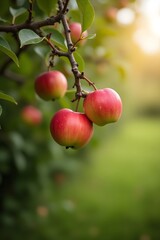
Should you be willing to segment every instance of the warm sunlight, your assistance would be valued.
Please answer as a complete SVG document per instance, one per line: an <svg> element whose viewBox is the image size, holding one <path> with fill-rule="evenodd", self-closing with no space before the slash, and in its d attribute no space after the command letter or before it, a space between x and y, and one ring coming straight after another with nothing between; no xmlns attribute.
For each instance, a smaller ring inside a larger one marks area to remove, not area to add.
<svg viewBox="0 0 160 240"><path fill-rule="evenodd" d="M154 54L160 51L160 0L137 0L134 4L130 5L130 9L129 7L118 10L117 15L117 22L122 25L129 25L133 23L134 22L136 27L134 32L133 34L133 38L135 42L145 53L150 54Z"/></svg>
<svg viewBox="0 0 160 240"><path fill-rule="evenodd" d="M123 25L128 25L132 23L133 23L133 22L135 19L135 14L133 10L129 8L123 8L121 9L117 12L117 16L116 17L118 22Z"/></svg>
<svg viewBox="0 0 160 240"><path fill-rule="evenodd" d="M155 54L158 51L160 51L160 0L139 0L137 4L137 11L139 16L138 16L136 24L137 28L133 36L133 37L135 41L145 53L151 54Z"/></svg>

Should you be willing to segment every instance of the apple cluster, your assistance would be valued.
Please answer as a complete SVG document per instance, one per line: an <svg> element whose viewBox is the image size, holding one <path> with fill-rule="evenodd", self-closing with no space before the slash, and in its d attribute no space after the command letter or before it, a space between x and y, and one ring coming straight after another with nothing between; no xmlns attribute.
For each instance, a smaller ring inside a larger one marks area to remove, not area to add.
<svg viewBox="0 0 160 240"><path fill-rule="evenodd" d="M50 131L53 138L57 143L68 148L72 148L77 149L82 147L87 144L90 140L93 134L93 124L97 125L102 126L109 123L116 122L120 118L122 111L122 102L120 97L117 92L112 89L108 88L103 89L95 90L87 94L84 98L83 105L84 113L65 108L61 109L55 113L51 120L50 127ZM65 76L60 72L55 70L46 72L38 76L35 81L35 90L38 96L44 100L55 100L64 96L67 90L67 80Z"/></svg>

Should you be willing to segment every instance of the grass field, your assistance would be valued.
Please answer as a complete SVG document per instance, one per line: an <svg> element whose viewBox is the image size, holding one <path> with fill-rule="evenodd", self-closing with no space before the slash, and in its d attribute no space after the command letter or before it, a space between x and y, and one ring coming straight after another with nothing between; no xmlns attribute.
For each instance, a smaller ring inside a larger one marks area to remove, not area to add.
<svg viewBox="0 0 160 240"><path fill-rule="evenodd" d="M124 125L107 143L104 140L100 147L94 150L91 154L92 161L87 166L73 184L64 190L62 194L66 201L59 203L63 205L60 216L58 213L52 220L55 238L53 239L86 240L94 239L105 240L160 240L160 124L159 119L137 119Z"/></svg>

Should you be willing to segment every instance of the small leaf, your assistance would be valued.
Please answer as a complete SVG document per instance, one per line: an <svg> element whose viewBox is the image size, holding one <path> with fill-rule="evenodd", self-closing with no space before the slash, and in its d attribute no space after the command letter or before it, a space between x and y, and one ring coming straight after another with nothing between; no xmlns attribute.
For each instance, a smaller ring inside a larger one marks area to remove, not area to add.
<svg viewBox="0 0 160 240"><path fill-rule="evenodd" d="M43 41L44 37L39 37L34 31L27 29L23 29L19 31L19 36L21 44L20 48L21 47L25 46L24 45L34 44L41 43L39 42Z"/></svg>
<svg viewBox="0 0 160 240"><path fill-rule="evenodd" d="M0 22L7 22L7 20L0 17Z"/></svg>
<svg viewBox="0 0 160 240"><path fill-rule="evenodd" d="M92 5L89 0L76 0L78 7L81 12L82 18L82 31L84 31L88 29L91 25L94 19L95 15L94 9Z"/></svg>
<svg viewBox="0 0 160 240"><path fill-rule="evenodd" d="M96 36L96 34L88 34L87 37L83 38L86 39L94 39Z"/></svg>
<svg viewBox="0 0 160 240"><path fill-rule="evenodd" d="M17 104L17 103L13 97L4 93L0 92L0 99L1 99L11 102L15 104Z"/></svg>
<svg viewBox="0 0 160 240"><path fill-rule="evenodd" d="M12 16L15 18L21 15L27 11L27 9L23 8L15 9L11 7L9 9Z"/></svg>
<svg viewBox="0 0 160 240"><path fill-rule="evenodd" d="M75 53L74 51L74 56L77 63L78 63L78 67L81 72L83 72L85 67L85 64L83 59L80 54L76 51Z"/></svg>
<svg viewBox="0 0 160 240"><path fill-rule="evenodd" d="M50 16L53 10L53 8L54 10L57 2L57 0L37 0L38 7L43 11L49 16Z"/></svg>
<svg viewBox="0 0 160 240"><path fill-rule="evenodd" d="M11 50L9 43L2 37L0 35L0 51L1 51L11 58L16 64L18 66L19 66L19 62L17 57L15 53Z"/></svg>
<svg viewBox="0 0 160 240"><path fill-rule="evenodd" d="M14 150L13 152L15 164L18 170L20 171L24 171L27 165L26 160L23 154L19 151Z"/></svg>

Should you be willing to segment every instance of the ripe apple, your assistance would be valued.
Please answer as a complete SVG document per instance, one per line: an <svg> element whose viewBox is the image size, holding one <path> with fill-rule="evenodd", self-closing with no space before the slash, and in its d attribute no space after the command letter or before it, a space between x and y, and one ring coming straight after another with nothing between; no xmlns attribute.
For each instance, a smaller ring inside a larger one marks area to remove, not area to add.
<svg viewBox="0 0 160 240"><path fill-rule="evenodd" d="M81 24L77 22L72 22L74 23L70 23L69 26L71 32L70 35L71 33L71 38L74 44L78 42L79 45L83 45L86 39L84 38L86 38L88 34L87 30L83 32L82 33L82 28ZM79 40L81 41L78 41Z"/></svg>
<svg viewBox="0 0 160 240"><path fill-rule="evenodd" d="M53 138L57 143L67 148L71 147L76 149L82 147L88 143L92 136L93 132L93 125L92 123L87 117L84 113L76 112L66 108L64 108L55 113L55 114L52 119L50 125L50 131Z"/></svg>
<svg viewBox="0 0 160 240"><path fill-rule="evenodd" d="M67 88L67 80L63 73L62 73L59 71L53 70L55 71L51 71L45 72L41 74L36 78L35 83L35 90L38 96L44 100L52 100L60 98L64 96L66 92Z"/></svg>
<svg viewBox="0 0 160 240"><path fill-rule="evenodd" d="M85 113L90 120L94 123L100 126L102 126L108 123L116 122L120 117L122 112L122 102L120 97L117 92L110 88L106 88L102 89L96 90L88 94L84 100L83 104L84 110Z"/></svg>
<svg viewBox="0 0 160 240"><path fill-rule="evenodd" d="M35 125L40 124L42 120L42 115L41 111L36 108L35 107L31 105L28 105L24 107L21 112L21 116L24 122L28 123L26 124Z"/></svg>

